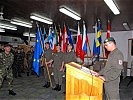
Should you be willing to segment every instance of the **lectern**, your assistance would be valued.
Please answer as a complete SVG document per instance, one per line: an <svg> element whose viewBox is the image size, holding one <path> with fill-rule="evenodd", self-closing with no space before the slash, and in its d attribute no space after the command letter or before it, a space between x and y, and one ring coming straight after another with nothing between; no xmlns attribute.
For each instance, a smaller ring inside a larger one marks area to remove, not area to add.
<svg viewBox="0 0 133 100"><path fill-rule="evenodd" d="M103 80L102 80L99 78L92 75L93 70L92 72L90 69L89 69L76 63L73 62L66 64L66 100L102 100L103 90Z"/></svg>

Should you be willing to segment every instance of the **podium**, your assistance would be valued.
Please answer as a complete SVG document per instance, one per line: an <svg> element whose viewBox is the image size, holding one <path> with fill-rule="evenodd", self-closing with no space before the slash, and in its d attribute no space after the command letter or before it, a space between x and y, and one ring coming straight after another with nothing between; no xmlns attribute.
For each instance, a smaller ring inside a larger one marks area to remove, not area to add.
<svg viewBox="0 0 133 100"><path fill-rule="evenodd" d="M66 100L102 100L103 92L103 80L102 80L99 78L92 75L90 74L92 73L89 69L78 64L73 62L66 64Z"/></svg>

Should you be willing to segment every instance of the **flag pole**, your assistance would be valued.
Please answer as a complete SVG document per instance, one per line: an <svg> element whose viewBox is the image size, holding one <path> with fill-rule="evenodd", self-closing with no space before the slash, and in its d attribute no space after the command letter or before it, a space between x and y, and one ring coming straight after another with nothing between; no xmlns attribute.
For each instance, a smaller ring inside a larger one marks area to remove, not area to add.
<svg viewBox="0 0 133 100"><path fill-rule="evenodd" d="M105 57L104 52L104 48L103 44L101 44L102 48L102 53L104 58Z"/></svg>
<svg viewBox="0 0 133 100"><path fill-rule="evenodd" d="M89 43L87 43L89 49L90 55L91 57L91 51ZM88 55L87 54L87 56L88 56Z"/></svg>
<svg viewBox="0 0 133 100"><path fill-rule="evenodd" d="M50 75L48 67L46 63L46 58L44 58L44 61L46 68L49 79L50 83L50 86L53 87L52 85L52 81Z"/></svg>

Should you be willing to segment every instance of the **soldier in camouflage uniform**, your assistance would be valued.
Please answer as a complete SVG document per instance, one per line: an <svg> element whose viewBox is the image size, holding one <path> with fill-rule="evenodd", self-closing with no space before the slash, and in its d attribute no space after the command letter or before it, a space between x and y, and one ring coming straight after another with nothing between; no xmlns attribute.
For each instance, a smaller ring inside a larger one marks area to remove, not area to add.
<svg viewBox="0 0 133 100"><path fill-rule="evenodd" d="M45 50L44 54L43 54L46 59L46 63L44 63L48 65L47 66L49 71L49 75L51 75L53 68L52 67L52 63L47 63L52 59L52 55L53 51L50 49L50 45L49 42L46 42L45 45ZM47 68L46 70L46 66L45 64L43 67L44 71L44 73L45 83L43 87L47 88L50 87L50 81L48 75ZM43 60L43 62L44 62L44 61Z"/></svg>
<svg viewBox="0 0 133 100"><path fill-rule="evenodd" d="M10 52L11 50L11 45L7 44L4 46L4 52L0 53L0 87L2 87L2 85L4 78L6 78L8 82L9 88L9 95L16 95L16 94L13 90L12 84L13 80L12 68L11 67L13 63L14 57L14 55Z"/></svg>
<svg viewBox="0 0 133 100"><path fill-rule="evenodd" d="M64 59L64 54L65 53L61 52L61 48L59 44L56 46L56 48L57 52L55 53L53 53L53 58L47 63L52 63L53 61L53 69L55 82L56 86L52 89L54 90L59 91L61 90L62 81L62 77L64 72L63 71L64 61L63 57Z"/></svg>
<svg viewBox="0 0 133 100"><path fill-rule="evenodd" d="M24 48L21 48L21 53L22 57L21 64L21 72L24 73L25 73L24 70L24 63L25 55Z"/></svg>
<svg viewBox="0 0 133 100"><path fill-rule="evenodd" d="M98 76L105 81L104 84L105 94L106 98L104 99L109 100L120 100L119 95L119 90L120 76L122 72L123 68L123 62L124 58L122 52L116 47L116 43L113 37L111 37L104 40L104 45L107 50L110 51L109 56L108 54L108 59L104 68L100 71L99 72L96 76Z"/></svg>
<svg viewBox="0 0 133 100"><path fill-rule="evenodd" d="M21 68L22 64L23 56L20 50L20 48L17 48L17 52L15 54L15 67L14 65L15 69L15 77L18 77L16 76L21 77L22 77L21 74Z"/></svg>
<svg viewBox="0 0 133 100"><path fill-rule="evenodd" d="M27 66L27 75L28 77L30 72L31 74L32 76L34 74L32 66L33 64L33 58L34 54L33 47L31 45L30 49L26 54Z"/></svg>

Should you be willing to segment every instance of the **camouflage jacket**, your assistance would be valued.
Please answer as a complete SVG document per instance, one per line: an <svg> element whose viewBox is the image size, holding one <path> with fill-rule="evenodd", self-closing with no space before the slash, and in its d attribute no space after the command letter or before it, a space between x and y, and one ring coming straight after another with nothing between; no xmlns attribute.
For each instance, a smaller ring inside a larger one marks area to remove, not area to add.
<svg viewBox="0 0 133 100"><path fill-rule="evenodd" d="M6 52L2 52L1 54L0 52L0 69L7 68L9 69L9 67L10 69L12 65L14 60L14 55L12 53L6 54L4 53Z"/></svg>

